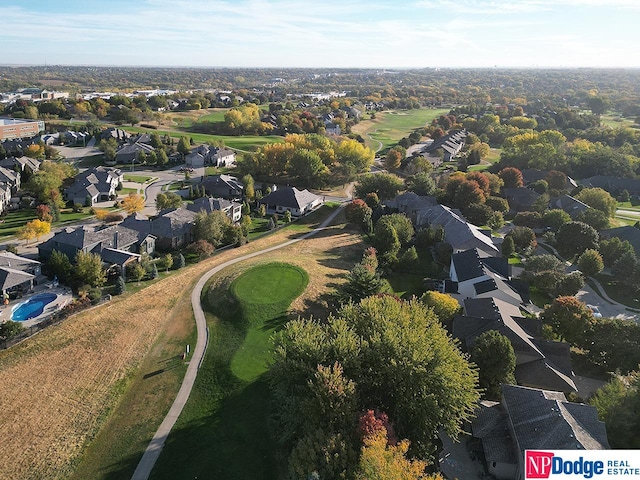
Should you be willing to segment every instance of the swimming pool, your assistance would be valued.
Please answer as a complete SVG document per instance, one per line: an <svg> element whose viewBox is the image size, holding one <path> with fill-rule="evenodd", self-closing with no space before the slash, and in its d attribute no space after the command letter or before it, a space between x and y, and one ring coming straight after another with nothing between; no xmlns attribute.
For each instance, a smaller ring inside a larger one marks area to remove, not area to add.
<svg viewBox="0 0 640 480"><path fill-rule="evenodd" d="M17 305L12 309L11 320L16 321L25 321L39 316L44 310L45 306L53 301L57 298L57 294L49 293L44 293L35 295L26 301Z"/></svg>

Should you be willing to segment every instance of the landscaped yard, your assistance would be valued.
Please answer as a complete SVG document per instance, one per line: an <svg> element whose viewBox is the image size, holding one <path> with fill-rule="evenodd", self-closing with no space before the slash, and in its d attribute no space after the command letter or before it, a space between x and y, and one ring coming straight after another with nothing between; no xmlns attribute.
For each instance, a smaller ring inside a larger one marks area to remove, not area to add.
<svg viewBox="0 0 640 480"><path fill-rule="evenodd" d="M391 111L381 112L376 112L376 118L372 120L370 119L361 120L358 124L352 127L352 132L361 135L365 140L366 145L376 151L386 149L396 144L400 139L409 135L413 130L423 127L431 122L435 118L443 114L448 114L450 109L428 109L424 109Z"/></svg>
<svg viewBox="0 0 640 480"><path fill-rule="evenodd" d="M143 184L153 180L153 177L147 176L138 175L130 174L124 174L123 176L125 181L139 183Z"/></svg>

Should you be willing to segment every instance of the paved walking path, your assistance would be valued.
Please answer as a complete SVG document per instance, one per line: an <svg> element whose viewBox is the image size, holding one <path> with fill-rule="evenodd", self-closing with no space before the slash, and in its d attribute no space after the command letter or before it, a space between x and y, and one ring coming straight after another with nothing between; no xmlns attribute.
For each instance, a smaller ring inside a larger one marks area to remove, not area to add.
<svg viewBox="0 0 640 480"><path fill-rule="evenodd" d="M133 475L131 480L147 480L161 452L170 432L181 413L188 399L195 381L199 368L203 359L208 341L205 315L201 305L201 293L208 280L223 269L234 264L290 245L308 238L324 230L334 219L344 206L341 206L326 219L317 228L301 237L249 254L227 261L215 267L200 278L191 294L191 301L196 321L197 333L197 341L181 387L173 404L165 418L150 442Z"/></svg>

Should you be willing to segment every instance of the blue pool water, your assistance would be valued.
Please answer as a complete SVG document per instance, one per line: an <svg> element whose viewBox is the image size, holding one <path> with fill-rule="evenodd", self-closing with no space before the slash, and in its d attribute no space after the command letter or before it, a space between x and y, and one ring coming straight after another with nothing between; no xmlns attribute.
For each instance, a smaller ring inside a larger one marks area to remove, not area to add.
<svg viewBox="0 0 640 480"><path fill-rule="evenodd" d="M25 321L37 317L44 311L44 307L56 299L58 295L51 293L43 293L35 295L28 300L17 305L12 311L11 318L14 321Z"/></svg>

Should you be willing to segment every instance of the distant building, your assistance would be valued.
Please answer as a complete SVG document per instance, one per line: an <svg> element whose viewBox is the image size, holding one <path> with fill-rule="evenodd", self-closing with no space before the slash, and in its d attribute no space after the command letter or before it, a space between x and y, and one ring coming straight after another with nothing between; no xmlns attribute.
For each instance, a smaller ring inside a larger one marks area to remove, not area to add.
<svg viewBox="0 0 640 480"><path fill-rule="evenodd" d="M25 138L32 138L45 130L45 125L43 121L36 120L18 119L4 117L0 117L0 142L8 139Z"/></svg>

